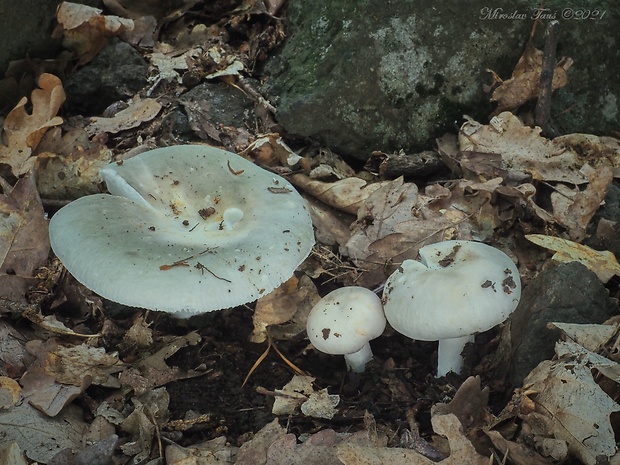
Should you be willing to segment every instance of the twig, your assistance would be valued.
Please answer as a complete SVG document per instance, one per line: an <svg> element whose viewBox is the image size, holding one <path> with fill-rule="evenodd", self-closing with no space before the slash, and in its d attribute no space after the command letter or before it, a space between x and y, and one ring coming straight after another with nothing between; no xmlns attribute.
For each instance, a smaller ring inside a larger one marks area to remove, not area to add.
<svg viewBox="0 0 620 465"><path fill-rule="evenodd" d="M544 135L549 136L556 135L549 122L551 110L551 101L553 77L556 64L556 50L559 37L559 28L560 24L557 20L553 20L549 24L546 31L539 88L539 95L535 111L535 122L537 126L541 127Z"/></svg>

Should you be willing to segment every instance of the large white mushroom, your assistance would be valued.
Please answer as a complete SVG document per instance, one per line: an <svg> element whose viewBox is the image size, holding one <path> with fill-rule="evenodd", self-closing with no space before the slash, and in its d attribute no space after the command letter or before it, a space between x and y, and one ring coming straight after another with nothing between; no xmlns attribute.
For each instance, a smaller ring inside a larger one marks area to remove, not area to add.
<svg viewBox="0 0 620 465"><path fill-rule="evenodd" d="M308 255L314 243L313 227L305 202L288 181L232 153L204 145L187 145L155 149L119 163L109 164L100 173L110 193L83 197L62 208L52 217L49 230L52 248L68 270L83 284L107 299L127 305L170 312L180 317L244 304L267 294L291 276L296 268Z"/></svg>
<svg viewBox="0 0 620 465"><path fill-rule="evenodd" d="M462 367L461 354L466 343L472 341L475 333L485 331L504 321L517 306L521 293L521 285L519 273L513 261L501 251L485 244L471 241L445 241L423 247L419 250L420 261L405 260L399 269L390 276L386 282L382 299L387 320L395 330L413 339L439 342L437 377L442 376L451 371L459 374Z"/></svg>

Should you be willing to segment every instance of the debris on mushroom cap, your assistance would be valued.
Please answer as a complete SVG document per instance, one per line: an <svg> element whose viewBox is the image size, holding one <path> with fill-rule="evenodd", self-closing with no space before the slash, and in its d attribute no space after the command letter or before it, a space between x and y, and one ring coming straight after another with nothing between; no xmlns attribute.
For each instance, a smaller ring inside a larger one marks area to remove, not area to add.
<svg viewBox="0 0 620 465"><path fill-rule="evenodd" d="M358 351L371 340L381 335L385 328L386 322L381 301L372 291L361 287L351 286L337 289L323 297L310 311L307 322L307 331L310 341L316 349L324 353L341 355L350 354Z"/></svg>
<svg viewBox="0 0 620 465"><path fill-rule="evenodd" d="M504 321L517 306L521 293L521 284L518 270L510 258L501 251L485 244L469 241L445 241L423 247L419 252L422 261L406 260L386 281L383 296L384 308L388 322L398 331L413 339L432 341L460 337L487 330Z"/></svg>
<svg viewBox="0 0 620 465"><path fill-rule="evenodd" d="M112 195L105 194L82 197L58 211L50 221L50 240L55 253L76 279L105 298L127 305L171 312L183 317L198 313L232 307L255 300L271 291L291 276L297 267L309 254L314 243L312 223L304 200L284 178L271 173L232 153L201 144L154 149L120 163L109 164L100 173Z"/></svg>

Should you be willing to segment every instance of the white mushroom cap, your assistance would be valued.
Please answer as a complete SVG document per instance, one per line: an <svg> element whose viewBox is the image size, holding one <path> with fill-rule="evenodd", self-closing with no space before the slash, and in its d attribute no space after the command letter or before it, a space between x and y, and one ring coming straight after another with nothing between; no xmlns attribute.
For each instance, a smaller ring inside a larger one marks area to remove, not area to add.
<svg viewBox="0 0 620 465"><path fill-rule="evenodd" d="M517 306L521 293L521 284L518 271L512 260L500 250L481 243L469 241L445 241L423 247L419 250L420 261L406 260L386 281L383 296L384 309L388 321L395 330L413 339L432 341L440 340L438 376L442 376L449 371L460 372L462 360L460 355L465 344L475 333L485 331L504 321Z"/></svg>
<svg viewBox="0 0 620 465"><path fill-rule="evenodd" d="M76 279L105 298L127 305L170 312L182 317L243 304L265 295L291 276L295 269L308 255L314 243L312 223L305 202L288 181L259 167L235 154L207 146L189 145L154 149L120 163L110 164L100 172L111 194L91 195L76 200L56 213L50 221L50 237L53 250Z"/></svg>
<svg viewBox="0 0 620 465"><path fill-rule="evenodd" d="M353 286L340 288L328 294L319 301L310 311L307 322L307 333L310 341L316 349L322 352L335 355L344 355L348 368L355 372L363 372L366 364L372 357L372 353L369 342L382 334L386 325L386 321L381 302L378 296L366 288Z"/></svg>

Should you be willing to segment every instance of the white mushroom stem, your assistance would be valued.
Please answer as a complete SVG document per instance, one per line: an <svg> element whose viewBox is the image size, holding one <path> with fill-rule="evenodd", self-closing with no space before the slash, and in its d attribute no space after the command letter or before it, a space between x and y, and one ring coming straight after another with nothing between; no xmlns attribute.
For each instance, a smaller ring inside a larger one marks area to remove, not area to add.
<svg viewBox="0 0 620 465"><path fill-rule="evenodd" d="M373 356L371 348L369 343L366 343L361 349L356 352L349 354L345 354L344 356L346 364L349 370L355 373L361 373L365 371L365 367L367 363L371 360Z"/></svg>
<svg viewBox="0 0 620 465"><path fill-rule="evenodd" d="M462 337L439 340L438 351L438 364L437 377L445 376L449 372L460 373L463 362L462 353L466 343L474 341L474 335L468 335Z"/></svg>

